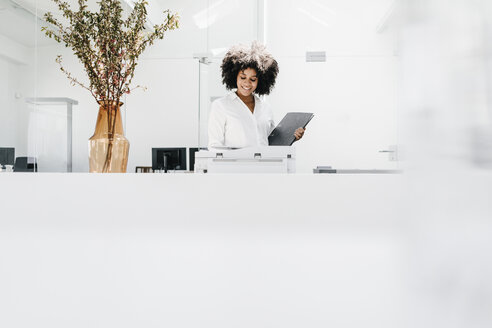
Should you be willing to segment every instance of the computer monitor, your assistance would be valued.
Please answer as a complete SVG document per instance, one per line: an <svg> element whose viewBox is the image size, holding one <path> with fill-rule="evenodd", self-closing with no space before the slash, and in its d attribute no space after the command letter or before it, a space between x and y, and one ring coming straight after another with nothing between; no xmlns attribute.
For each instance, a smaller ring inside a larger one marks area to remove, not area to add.
<svg viewBox="0 0 492 328"><path fill-rule="evenodd" d="M171 170L187 170L186 159L186 148L152 148L152 168L154 171L159 170L164 170L164 172Z"/></svg>
<svg viewBox="0 0 492 328"><path fill-rule="evenodd" d="M15 148L0 148L0 166L10 165L14 165L15 159Z"/></svg>

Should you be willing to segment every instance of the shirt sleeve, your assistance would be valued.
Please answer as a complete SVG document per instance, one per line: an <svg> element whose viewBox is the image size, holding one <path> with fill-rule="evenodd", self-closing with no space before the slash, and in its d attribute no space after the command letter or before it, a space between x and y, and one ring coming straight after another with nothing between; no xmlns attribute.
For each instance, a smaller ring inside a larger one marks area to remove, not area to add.
<svg viewBox="0 0 492 328"><path fill-rule="evenodd" d="M220 147L224 147L225 143L225 132L226 116L223 110L218 102L214 101L211 106L209 115L208 128L208 148Z"/></svg>
<svg viewBox="0 0 492 328"><path fill-rule="evenodd" d="M275 127L275 123L273 113L270 107L269 103L265 102L263 104L265 109L267 113L268 121L269 125L268 134L266 135L270 135L272 131L273 131Z"/></svg>

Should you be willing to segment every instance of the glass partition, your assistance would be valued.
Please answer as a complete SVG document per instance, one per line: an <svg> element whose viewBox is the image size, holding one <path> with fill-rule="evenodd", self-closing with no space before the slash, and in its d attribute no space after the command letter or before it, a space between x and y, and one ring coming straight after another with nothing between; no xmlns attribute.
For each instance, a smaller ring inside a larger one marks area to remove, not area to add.
<svg viewBox="0 0 492 328"><path fill-rule="evenodd" d="M165 37L147 49L139 61L132 84L145 86L147 90L138 89L125 96L122 113L126 136L131 143L127 172L135 172L136 167L149 167L152 162L152 148L178 147L203 148L208 144L207 130L208 114L211 102L227 93L221 82L220 64L225 53L232 45L257 40L264 43L280 64L280 71L275 90L265 99L272 107L277 124L287 112L299 111L315 113L302 141L295 144L297 155L297 173L311 173L316 166L332 166L337 168L384 169L397 169L397 71L396 34L391 22L393 0L364 1L360 0L340 1L300 0L296 1L262 0L249 1L229 0L152 0L148 7L149 25L163 20L162 11L168 9L181 15L179 30L165 32ZM31 157L38 161L38 171L74 172L89 172L88 140L93 134L99 107L89 92L78 86L72 86L55 61L58 55L62 55L64 66L78 79L87 83L86 73L71 49L46 37L40 29L47 24L42 17L48 11L61 17L53 1L17 0L0 0L0 148L15 148L15 157ZM74 102L70 135L67 112L64 107L29 103L27 99L47 99L69 99ZM126 12L131 9L132 1L121 0ZM96 0L88 0L90 10L99 8ZM70 5L76 6L77 1L68 1Z"/></svg>
<svg viewBox="0 0 492 328"><path fill-rule="evenodd" d="M316 166L329 166L339 169L398 169L397 152L397 74L396 33L390 22L395 4L392 0L365 1L361 0L344 1L332 0L266 0L249 2L251 6L229 14L222 24L209 30L209 39L214 41L212 46L220 49L208 64L203 64L204 76L200 80L201 99L200 132L201 146L206 145L206 119L210 101L226 93L220 78L220 63L225 50L233 44L258 40L263 42L279 63L280 70L275 89L266 99L271 106L277 124L287 112L312 112L315 116L307 128L304 139L295 145L297 156L297 173L312 173ZM225 34L227 20L229 32Z"/></svg>
<svg viewBox="0 0 492 328"><path fill-rule="evenodd" d="M276 89L268 99L276 112L277 120L281 119L286 112L297 111L313 112L315 116L307 128L305 138L297 144L297 162L298 172L310 173L316 166L330 166L337 169L398 169L397 161L392 156L397 144L397 75L396 34L389 28L382 28L395 2L391 0L373 0L329 1L313 0L293 1L267 0L265 4L265 39L271 51L277 56L281 69ZM309 58L318 52L323 53L321 59Z"/></svg>
<svg viewBox="0 0 492 328"><path fill-rule="evenodd" d="M58 19L63 19L57 7L52 1L18 0L0 0L0 14L7 18L0 21L0 52L6 47L14 49L5 61L2 53L0 70L7 72L2 75L2 89L8 96L0 98L2 123L1 135L0 148L16 147L16 156L35 158L39 172L89 172L88 140L94 132L99 106L88 91L78 86L73 87L56 62L57 56L62 55L64 67L79 81L87 85L88 79L82 65L71 49L48 38L40 29L48 24L43 19L45 13L50 12ZM171 147L175 146L196 147L198 143L198 62L192 54L207 52L207 25L208 1L148 1L148 32L153 24L163 23L165 17L162 12L167 8L181 16L179 30L166 32L164 40L157 41L143 53L138 63L132 85L146 87L132 91L122 99L124 104L122 109L123 125L131 146L127 172L134 172L136 166L151 166L151 147ZM73 103L71 136L68 132L68 111L62 106L43 103L41 99L70 99ZM132 9L133 1L121 0L125 15ZM94 11L99 8L98 1L88 0L88 9ZM77 8L77 1L67 1L73 10ZM71 144L71 156L67 153ZM13 125L18 131L12 131Z"/></svg>
<svg viewBox="0 0 492 328"><path fill-rule="evenodd" d="M16 160L19 167L27 170L29 165L34 171L35 154L29 152L28 141L28 125L31 110L25 100L28 97L35 97L36 91L35 50L37 46L37 26L39 22L33 13L34 7L30 10L19 5L16 1L8 0L0 0L0 149L0 167L3 172L13 170Z"/></svg>

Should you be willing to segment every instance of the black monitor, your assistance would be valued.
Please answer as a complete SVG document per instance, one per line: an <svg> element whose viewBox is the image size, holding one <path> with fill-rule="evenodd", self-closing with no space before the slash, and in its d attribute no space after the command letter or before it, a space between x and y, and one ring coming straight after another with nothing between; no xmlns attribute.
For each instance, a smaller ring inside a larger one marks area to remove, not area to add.
<svg viewBox="0 0 492 328"><path fill-rule="evenodd" d="M10 165L14 165L15 159L15 148L0 148L0 166Z"/></svg>
<svg viewBox="0 0 492 328"><path fill-rule="evenodd" d="M187 170L186 159L186 148L152 148L152 168L154 171L159 170L164 170L164 172L171 170Z"/></svg>

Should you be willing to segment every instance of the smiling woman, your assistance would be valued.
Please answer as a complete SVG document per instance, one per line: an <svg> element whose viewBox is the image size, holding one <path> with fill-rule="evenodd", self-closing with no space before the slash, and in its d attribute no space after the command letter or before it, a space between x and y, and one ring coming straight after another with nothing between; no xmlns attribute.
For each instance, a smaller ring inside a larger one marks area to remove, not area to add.
<svg viewBox="0 0 492 328"><path fill-rule="evenodd" d="M269 93L273 89L278 71L278 64L271 54L267 52L265 47L254 41L251 47L240 45L234 46L226 53L221 66L223 83L228 90L236 90L212 103L209 119L209 148L225 147L240 148L254 146L268 145L268 136L274 127L273 115L270 108L258 97Z"/></svg>
<svg viewBox="0 0 492 328"><path fill-rule="evenodd" d="M236 90L212 103L209 119L208 133L209 137L209 148L218 148L222 147L239 148L258 146L268 146L268 137L274 128L273 114L268 106L259 96L270 94L275 84L279 70L277 62L264 46L254 41L250 47L242 45L233 46L226 54L221 65L222 73L222 81L228 90ZM301 128L296 133L296 138L300 139L305 131Z"/></svg>

